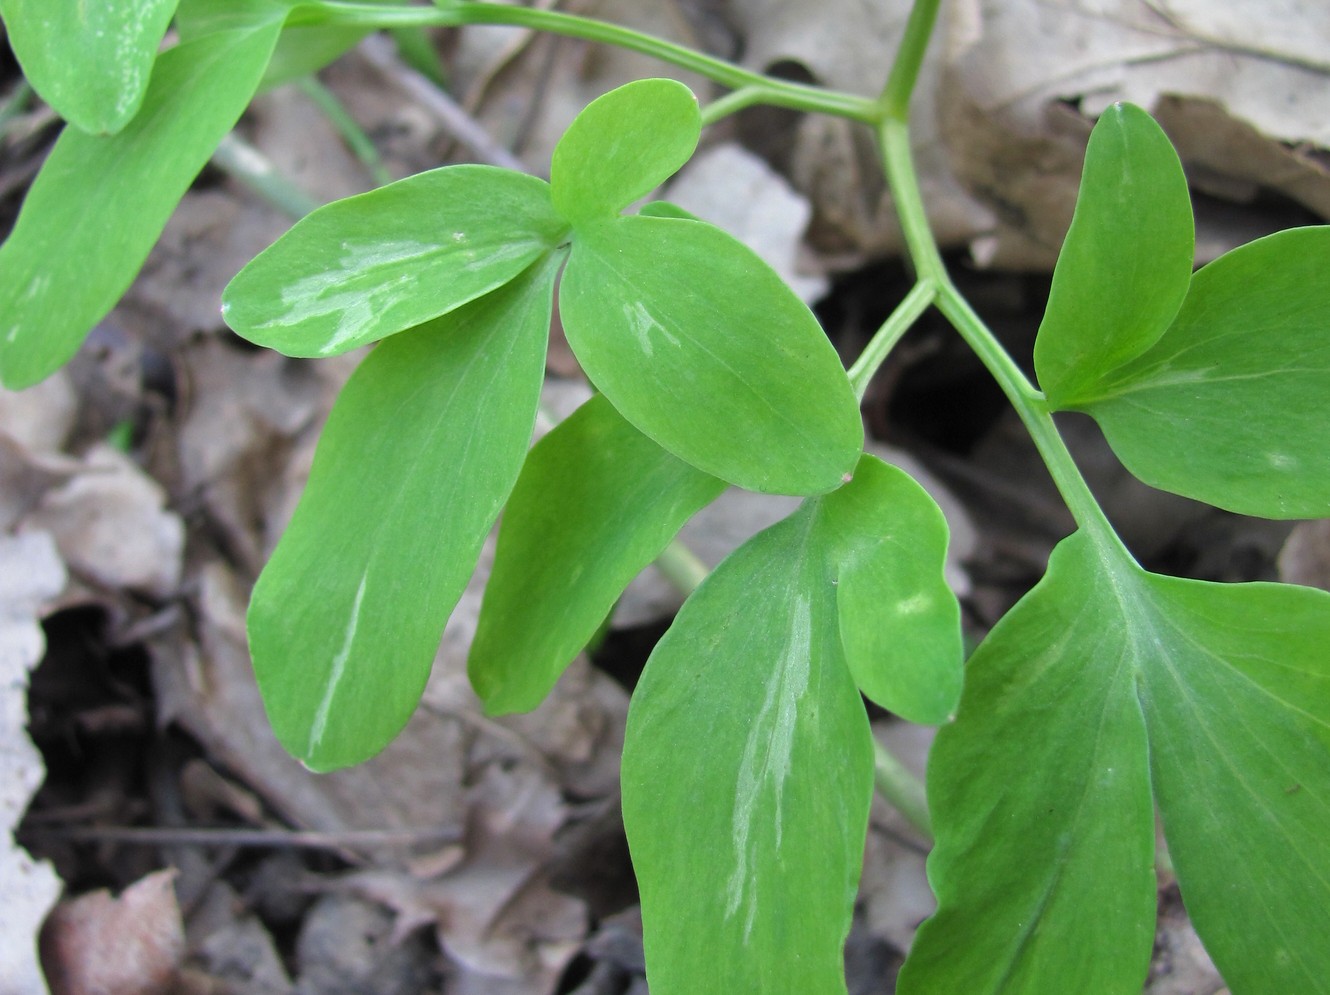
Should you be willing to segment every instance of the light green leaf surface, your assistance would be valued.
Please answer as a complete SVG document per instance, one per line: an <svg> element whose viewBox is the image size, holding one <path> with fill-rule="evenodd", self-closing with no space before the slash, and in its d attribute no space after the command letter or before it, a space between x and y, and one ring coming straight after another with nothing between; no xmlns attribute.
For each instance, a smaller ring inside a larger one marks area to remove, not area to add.
<svg viewBox="0 0 1330 995"><path fill-rule="evenodd" d="M866 455L859 462L852 482L819 500L819 513L837 578L836 597L841 638L848 665L860 690L874 702L910 721L932 725L947 721L955 708L961 692L963 654L959 604L944 578L948 532L946 521L933 499L906 472Z"/></svg>
<svg viewBox="0 0 1330 995"><path fill-rule="evenodd" d="M735 239L709 224L668 218L630 216L578 231L560 290L560 312L568 339L585 372L627 420L666 449L705 472L755 491L797 494L826 492L841 484L856 463L864 440L857 401L838 357L809 310L764 262Z"/></svg>
<svg viewBox="0 0 1330 995"><path fill-rule="evenodd" d="M608 219L673 175L691 157L700 136L701 120L697 99L685 85L670 79L645 79L626 84L596 99L581 112L556 145L551 161L551 185L554 207L573 224Z"/></svg>
<svg viewBox="0 0 1330 995"><path fill-rule="evenodd" d="M343 390L324 429L305 494L255 588L248 617L251 652L272 728L287 750L318 771L366 760L389 742L412 714L425 683L447 618L467 585L482 546L526 456L540 391L557 259L549 259L491 294L385 343L373 350Z"/></svg>
<svg viewBox="0 0 1330 995"><path fill-rule="evenodd" d="M958 720L940 733L930 760L929 794L937 845L928 864L940 911L922 927L900 979L900 992L1140 992L1149 962L1154 922L1152 798L1160 813L1185 901L1200 934L1235 993L1330 992L1330 953L1319 914L1330 905L1330 658L1330 594L1263 584L1225 586L1146 574L1118 548L1104 549L1078 533L1055 549L1047 577L1000 622L970 661Z"/></svg>
<svg viewBox="0 0 1330 995"><path fill-rule="evenodd" d="M724 561L690 598L647 664L630 706L623 763L623 811L642 899L648 978L653 995L700 995L760 992L769 995L845 992L841 950L850 925L872 791L872 745L865 711L840 650L833 586L811 536L816 519L804 511L755 537Z"/></svg>
<svg viewBox="0 0 1330 995"><path fill-rule="evenodd" d="M688 518L718 496L726 485L675 458L628 424L601 395L591 399L531 450L504 513L494 565L485 593L469 660L470 680L491 714L528 710L540 703L569 662L586 646L630 581L664 549Z"/></svg>
<svg viewBox="0 0 1330 995"><path fill-rule="evenodd" d="M177 5L175 0L0 0L0 15L4 20L7 37L29 83L69 123L89 134L114 133L122 129L141 107L158 48Z"/></svg>
<svg viewBox="0 0 1330 995"><path fill-rule="evenodd" d="M108 312L132 281L179 200L223 136L235 123L257 86L285 16L285 4L253 5L254 17L231 30L210 34L173 48L158 58L141 113L115 136L94 136L66 127L30 189L10 238L0 248L0 379L10 388L26 387L46 377L73 355L92 326Z"/></svg>
<svg viewBox="0 0 1330 995"><path fill-rule="evenodd" d="M1244 514L1283 519L1330 516L1330 278L1330 226L1283 231L1231 251L1197 272L1177 320L1151 349L1110 376L1077 406L1098 420L1113 450L1133 474L1148 484Z"/></svg>
<svg viewBox="0 0 1330 995"><path fill-rule="evenodd" d="M551 211L547 184L537 178L491 166L458 164L430 171L325 206L309 214L253 260L231 282L223 294L224 317L240 336L292 356L331 356L386 337L446 313L511 280L566 237L566 224Z"/></svg>
<svg viewBox="0 0 1330 995"><path fill-rule="evenodd" d="M1142 352L1157 340L1177 312L1186 293L1193 265L1194 233L1188 185L1177 156L1167 137L1144 110L1121 102L1106 109L1091 134L1073 220L1058 258L1046 311L1035 345L1035 365L1040 384L1055 407L1071 404L1104 373Z"/></svg>

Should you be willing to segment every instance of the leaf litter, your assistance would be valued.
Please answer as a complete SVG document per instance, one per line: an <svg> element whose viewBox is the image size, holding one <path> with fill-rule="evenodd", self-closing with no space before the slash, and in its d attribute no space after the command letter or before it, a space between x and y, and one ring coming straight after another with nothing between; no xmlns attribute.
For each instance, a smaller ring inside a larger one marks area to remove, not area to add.
<svg viewBox="0 0 1330 995"><path fill-rule="evenodd" d="M0 660L7 667L0 755L14 770L2 808L23 844L0 851L1 889L15 910L0 950L0 974L41 992L35 937L122 919L126 904L146 900L155 956L138 958L137 990L151 990L151 972L239 993L361 990L604 994L643 989L639 924L618 814L617 777L628 691L583 657L569 669L546 703L530 715L485 718L464 674L490 547L446 631L421 708L400 740L370 763L326 776L306 772L272 739L252 677L242 621L249 587L294 507L327 408L361 354L310 364L248 349L220 330L219 288L288 223L249 194L214 177L189 194L131 294L66 373L23 395L0 394ZM926 68L915 137L931 213L947 246L969 250L979 264L1045 271L1068 219L1089 119L1111 99L1132 98L1153 109L1181 149L1202 202L1200 258L1305 212L1330 213L1323 147L1324 66L1282 18L1238 18L1190 2L1066 4L1067 17L1037 19L1037 5L970 2L954 5ZM803 277L839 345L873 331L900 243L871 150L838 122L799 121L763 136L768 119L741 113L669 191L701 214L730 201L723 224L744 228L787 277ZM885 458L928 478L954 530L949 580L965 597L976 637L1036 576L1060 528L1047 517L1050 486L1009 440L1008 424L975 407L982 427L959 439L911 411L922 390L953 401L969 373L943 366L925 326L887 367L867 409ZM613 85L661 70L640 57L502 29L469 29L447 37L460 109L539 174L572 114ZM746 64L872 93L901 20L891 11L846 0L827 5L678 2L649 8L605 0L578 9L744 57ZM1325 530L1313 522L1277 533L1131 486L1091 433L1073 433L1073 446L1132 544L1155 564L1199 576L1274 577L1327 587ZM915 926L931 909L920 839L879 800L872 811L861 898L846 955L851 992L886 992ZM402 176L467 153L382 65L352 56L323 74ZM41 659L39 620L58 641L81 607L100 613L83 665L107 667L102 700L33 699L28 709L64 708L83 772L51 753L42 796L28 809L43 770L24 732L26 672ZM264 97L244 126L247 137L290 178L325 199L372 185L303 98L286 91ZM733 492L691 524L685 536L708 563L786 511L780 500ZM1152 992L1209 990L1214 975L1180 915L1163 915ZM959 274L1008 327L1038 321L1038 292L1017 278ZM618 607L611 626L621 632L661 625L678 607L678 596L648 570ZM92 943L48 942L47 979L74 978L105 967ZM873 732L921 770L929 732L875 714ZM586 395L577 381L551 381L543 403L565 416ZM122 709L146 692L152 721L135 725ZM1314 5L1288 0L1289 23L1325 15ZM707 165L753 184L726 194ZM128 666L127 650L147 658L143 687ZM1240 66L1232 75L1206 71L1224 52ZM154 828L166 834L149 845L119 831ZM220 830L204 844L184 834L199 825ZM1032 24L1062 28L1031 46ZM47 919L62 879L69 898ZM631 660L614 671L631 684ZM40 134L39 110L23 126Z"/></svg>

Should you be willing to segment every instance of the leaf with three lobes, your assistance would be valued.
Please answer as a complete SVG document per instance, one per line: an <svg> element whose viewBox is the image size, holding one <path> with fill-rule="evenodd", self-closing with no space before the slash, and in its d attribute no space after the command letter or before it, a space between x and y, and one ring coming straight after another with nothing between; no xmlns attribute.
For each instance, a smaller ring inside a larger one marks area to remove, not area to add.
<svg viewBox="0 0 1330 995"><path fill-rule="evenodd" d="M253 260L234 278L223 294L224 317L240 336L293 357L332 356L389 336L446 313L503 285L558 245L566 234L566 224L551 211L547 184L537 178L492 166L461 165L438 168L325 206L309 214Z"/></svg>
<svg viewBox="0 0 1330 995"><path fill-rule="evenodd" d="M595 100L580 113L556 145L551 162L551 189L556 210L575 225L609 219L673 175L691 157L700 136L701 120L697 99L685 85L670 79L644 79L624 85Z"/></svg>
<svg viewBox="0 0 1330 995"><path fill-rule="evenodd" d="M73 355L92 326L103 317L129 286L182 195L252 97L278 35L288 5L274 3L253 6L254 18L237 22L237 26L178 45L158 57L141 112L115 136L93 136L66 127L31 187L10 237L0 249L0 377L8 388L23 388L44 379Z"/></svg>
<svg viewBox="0 0 1330 995"><path fill-rule="evenodd" d="M490 714L528 710L539 704L575 655L585 647L631 580L660 553L692 515L716 498L726 485L670 455L623 420L603 396L594 397L531 449L505 510L493 570L487 586L469 659L469 678Z"/></svg>
<svg viewBox="0 0 1330 995"><path fill-rule="evenodd" d="M1279 519L1330 517L1330 460L1327 456L1327 427L1330 423L1330 243L1330 226L1286 230L1230 251L1196 273L1181 313L1153 347L1109 376L1076 407L1096 418L1115 453L1133 474L1148 484L1243 514Z"/></svg>
<svg viewBox="0 0 1330 995"><path fill-rule="evenodd" d="M873 778L873 751L866 713L840 650L834 592L817 551L810 548L814 517L803 511L756 536L724 561L692 595L650 658L631 702L623 759L623 813L642 898L649 984L660 995L748 992L779 993L844 992L842 948L849 928L862 857Z"/></svg>
<svg viewBox="0 0 1330 995"><path fill-rule="evenodd" d="M1046 311L1036 341L1034 357L1039 383L1055 407L1070 404L1105 373L1144 351L1161 336L1186 296L1193 264L1194 234L1189 188L1177 155L1165 134L1147 113L1131 104L1115 104L1104 112L1091 133L1074 216L1057 261Z"/></svg>
<svg viewBox="0 0 1330 995"><path fill-rule="evenodd" d="M859 462L853 481L819 500L819 515L837 578L836 599L841 640L849 668L860 690L876 703L911 722L936 725L949 719L961 692L963 652L959 604L944 578L948 532L945 517L928 493L905 472L866 455Z"/></svg>
<svg viewBox="0 0 1330 995"><path fill-rule="evenodd" d="M317 771L364 761L387 744L409 719L424 687L446 620L467 585L482 547L526 455L541 387L557 258L549 258L495 292L382 344L372 351L343 390L323 431L305 494L254 590L248 617L251 651L272 728L286 749Z"/></svg>
<svg viewBox="0 0 1330 995"><path fill-rule="evenodd" d="M1330 595L1308 589L1266 584L1220 585L1147 574L1117 548L1101 548L1080 532L1058 545L1044 580L1001 621L971 660L958 720L940 733L930 760L929 795L937 843L928 865L940 910L922 927L900 979L901 993L951 991L1138 993L1148 969L1154 925L1153 804L1158 807L1184 900L1203 941L1235 993L1330 992L1330 958L1319 917L1330 904L1330 752Z"/></svg>
<svg viewBox="0 0 1330 995"><path fill-rule="evenodd" d="M157 53L176 6L175 0L103 0L94 4L76 0L0 0L0 16L4 20L8 40L30 85L67 121L88 134L111 134L120 130L139 112Z"/></svg>
<svg viewBox="0 0 1330 995"><path fill-rule="evenodd" d="M629 422L663 447L703 471L750 490L808 495L832 490L845 480L862 450L863 434L857 401L837 355L809 310L770 268L737 240L709 224L670 218L629 216L578 231L559 292L560 312L571 347L591 380Z"/></svg>

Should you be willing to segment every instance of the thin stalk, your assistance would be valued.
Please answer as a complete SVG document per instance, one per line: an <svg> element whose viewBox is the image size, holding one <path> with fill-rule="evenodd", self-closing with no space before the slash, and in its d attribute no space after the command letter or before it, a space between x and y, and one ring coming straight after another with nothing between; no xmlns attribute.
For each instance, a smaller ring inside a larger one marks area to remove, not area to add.
<svg viewBox="0 0 1330 995"><path fill-rule="evenodd" d="M670 543L655 561L655 565L671 584L685 596L690 595L708 576L710 569L692 550L681 541L677 539Z"/></svg>
<svg viewBox="0 0 1330 995"><path fill-rule="evenodd" d="M932 279L939 288L950 282L927 218L913 160L908 123L905 119L890 117L881 122L877 128L880 152L909 255L921 280Z"/></svg>
<svg viewBox="0 0 1330 995"><path fill-rule="evenodd" d="M334 93L313 76L306 76L298 81L298 88L316 104L360 162L366 167L376 185L382 186L393 181L393 177L386 167L373 142Z"/></svg>
<svg viewBox="0 0 1330 995"><path fill-rule="evenodd" d="M878 792L931 844L933 840L931 821L927 803L925 785L895 756L874 737L875 782Z"/></svg>
<svg viewBox="0 0 1330 995"><path fill-rule="evenodd" d="M745 87L733 91L715 100L703 107L701 115L703 128L713 124L727 116L762 102L764 95L761 89L754 87Z"/></svg>
<svg viewBox="0 0 1330 995"><path fill-rule="evenodd" d="M879 99L879 106L885 118L895 119L903 122L907 119L910 99L915 86L932 33L941 0L915 0L888 80Z"/></svg>
<svg viewBox="0 0 1330 995"><path fill-rule="evenodd" d="M430 26L453 27L476 24L516 26L618 47L640 53L734 89L753 88L759 90L764 103L873 123L881 116L877 101L865 97L770 77L747 70L719 58L615 24L561 12L483 2L464 2L442 7L396 6L324 0L296 7L288 24L336 24L373 28L391 28L407 26Z"/></svg>
<svg viewBox="0 0 1330 995"><path fill-rule="evenodd" d="M920 279L883 323L847 373L858 399L862 401L871 379L898 341L933 302L937 294L936 284L930 279Z"/></svg>
<svg viewBox="0 0 1330 995"><path fill-rule="evenodd" d="M276 170L271 161L251 145L241 139L233 132L224 137L212 155L213 164L256 193L293 219L298 220L322 204L311 197Z"/></svg>

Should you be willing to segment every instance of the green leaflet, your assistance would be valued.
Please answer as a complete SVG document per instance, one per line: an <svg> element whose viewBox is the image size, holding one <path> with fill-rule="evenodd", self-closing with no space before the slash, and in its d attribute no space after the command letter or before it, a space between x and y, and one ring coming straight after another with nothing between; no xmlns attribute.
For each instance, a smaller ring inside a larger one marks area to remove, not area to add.
<svg viewBox="0 0 1330 995"><path fill-rule="evenodd" d="M1145 350L1160 337L1178 310L1187 291L1193 263L1194 237L1189 191L1178 157L1160 127L1141 109L1129 104L1115 104L1105 111L1092 131L1073 220L1058 258L1047 308L1036 342L1035 363L1039 381L1054 407L1069 407L1105 373Z"/></svg>
<svg viewBox="0 0 1330 995"><path fill-rule="evenodd" d="M1045 579L1000 622L971 660L958 720L940 733L930 762L929 792L937 843L928 865L940 910L921 929L900 980L900 992L1139 992L1148 967L1154 918L1152 787L1188 909L1207 948L1236 994L1330 991L1330 949L1324 942L1320 914L1330 903L1330 665L1323 650L1330 637L1330 595L1268 584L1219 585L1146 574L1118 548L1103 549L1080 533L1058 545Z"/></svg>
<svg viewBox="0 0 1330 995"><path fill-rule="evenodd" d="M608 219L670 177L691 157L700 136L701 120L697 99L685 85L669 79L644 79L616 88L585 107L558 142L551 161L551 184L554 207L574 225Z"/></svg>
<svg viewBox="0 0 1330 995"><path fill-rule="evenodd" d="M671 218L629 216L577 231L559 295L560 311L569 342L587 374L627 420L666 449L705 472L755 491L801 494L825 492L837 487L853 468L862 449L862 428L856 399L837 355L808 309L766 264L737 240L709 224Z"/></svg>
<svg viewBox="0 0 1330 995"><path fill-rule="evenodd" d="M177 203L224 134L234 124L256 88L285 17L286 3L249 4L255 15L230 30L205 35L167 51L158 57L140 113L115 136L92 136L67 127L31 187L11 235L0 250L0 380L13 390L41 381L73 355L92 326L109 311L133 279Z"/></svg>
<svg viewBox="0 0 1330 995"><path fill-rule="evenodd" d="M872 777L872 745L855 679L863 679L889 703L943 718L955 707L960 675L959 613L953 596L938 591L945 554L946 529L933 502L901 471L865 455L852 482L831 495L807 501L799 512L739 547L694 593L650 658L630 707L623 762L623 811L642 897L649 979L654 992L843 992L842 955L860 867ZM919 581L918 593L948 603L901 611L905 585ZM919 527L921 543L901 546L897 540ZM917 690L928 678L954 692Z"/></svg>
<svg viewBox="0 0 1330 995"><path fill-rule="evenodd" d="M1107 377L1077 407L1097 419L1114 451L1134 475L1151 485L1245 514L1281 519L1330 516L1330 457L1327 453L1327 427L1330 423L1330 237L1330 226L1286 230L1233 250L1196 272L1182 310L1160 340L1140 357Z"/></svg>
<svg viewBox="0 0 1330 995"><path fill-rule="evenodd" d="M82 131L92 134L119 132L134 116L142 103L157 52L176 6L175 0L102 0L92 3L81 0L0 0L0 11L10 43L30 84L62 117Z"/></svg>
<svg viewBox="0 0 1330 995"><path fill-rule="evenodd" d="M626 586L667 545L690 516L717 497L726 485L671 456L625 422L603 396L595 396L536 445L529 455L504 513L493 570L488 582L469 659L470 680L491 714L527 710L538 706L568 664L593 636Z"/></svg>
<svg viewBox="0 0 1330 995"><path fill-rule="evenodd" d="M313 769L326 770L362 761L380 750L406 724L425 684L445 622L471 576L482 544L511 488L527 451L541 384L557 257L544 261L501 289L375 348L345 387L324 429L305 494L254 590L248 618L251 652L271 724L282 745Z"/></svg>
<svg viewBox="0 0 1330 995"><path fill-rule="evenodd" d="M927 725L948 721L961 695L963 653L959 605L944 577L948 531L945 519L931 496L906 473L866 455L859 462L852 482L820 500L820 513L837 579L836 597L841 638L848 665L860 690L876 703L910 721Z"/></svg>
<svg viewBox="0 0 1330 995"><path fill-rule="evenodd" d="M873 777L872 747L867 717L840 650L833 589L809 543L813 517L802 512L755 537L724 561L690 598L648 662L630 705L622 772L624 818L642 899L648 978L654 995L761 992L767 995L844 992L842 948L848 932L862 856Z"/></svg>
<svg viewBox="0 0 1330 995"><path fill-rule="evenodd" d="M461 165L439 168L325 206L311 213L255 258L231 282L222 296L226 322L242 337L292 356L331 356L386 337L446 313L506 283L562 241L568 229L551 210L547 184L536 178L490 166Z"/></svg>

